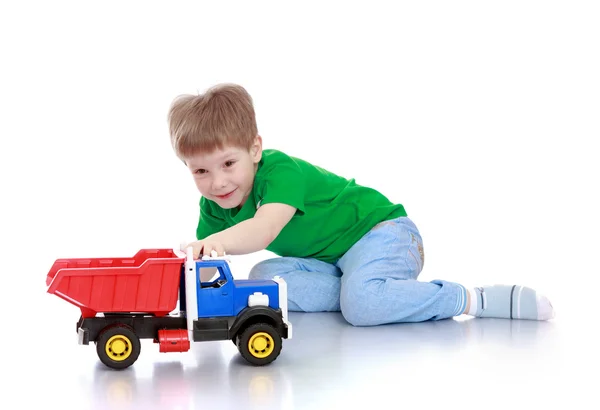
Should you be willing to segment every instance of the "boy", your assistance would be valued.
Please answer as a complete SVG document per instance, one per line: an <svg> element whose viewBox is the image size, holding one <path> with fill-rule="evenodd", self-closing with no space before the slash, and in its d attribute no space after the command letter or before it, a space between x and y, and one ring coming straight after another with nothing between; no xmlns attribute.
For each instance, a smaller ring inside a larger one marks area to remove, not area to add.
<svg viewBox="0 0 600 410"><path fill-rule="evenodd" d="M174 99L168 117L171 140L175 153L189 169L201 194L197 241L191 243L196 258L203 255L246 254L266 249L280 256L258 263L249 274L250 278L270 278L279 274L288 284L288 309L303 312L340 311L348 322L355 326L370 326L390 323L438 320L466 314L476 317L546 320L555 316L549 300L528 287L500 285L467 289L460 284L441 280L420 283L417 278L423 268L424 258L422 237L402 205L392 203L381 193L276 150L262 150L262 138L258 133L252 99L243 87L232 84L220 84L197 96L187 95Z"/></svg>

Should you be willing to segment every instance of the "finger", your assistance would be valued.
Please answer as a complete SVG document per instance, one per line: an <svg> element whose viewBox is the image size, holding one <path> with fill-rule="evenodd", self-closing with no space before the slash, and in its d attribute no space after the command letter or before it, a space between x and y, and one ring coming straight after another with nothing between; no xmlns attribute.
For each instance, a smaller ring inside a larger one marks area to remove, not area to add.
<svg viewBox="0 0 600 410"><path fill-rule="evenodd" d="M215 244L214 250L215 249L216 251L218 256L224 256L224 247L219 243L220 244Z"/></svg>
<svg viewBox="0 0 600 410"><path fill-rule="evenodd" d="M196 259L200 258L204 247L204 245L202 242L198 242L193 246L194 258Z"/></svg>
<svg viewBox="0 0 600 410"><path fill-rule="evenodd" d="M211 256L211 251L213 250L213 246L209 244L206 244L203 248L203 255L206 256Z"/></svg>

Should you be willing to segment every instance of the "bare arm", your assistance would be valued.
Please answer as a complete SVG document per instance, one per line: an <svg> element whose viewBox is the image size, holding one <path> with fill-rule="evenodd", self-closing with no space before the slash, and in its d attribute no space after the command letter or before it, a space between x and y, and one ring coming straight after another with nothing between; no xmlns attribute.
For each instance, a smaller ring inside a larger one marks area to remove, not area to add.
<svg viewBox="0 0 600 410"><path fill-rule="evenodd" d="M192 244L195 258L201 255L210 255L211 251L215 250L220 257L225 253L232 255L239 254L248 254L265 249L278 235L295 214L296 208L286 204L276 203L269 203L260 207L253 218L244 221L234 226Z"/></svg>

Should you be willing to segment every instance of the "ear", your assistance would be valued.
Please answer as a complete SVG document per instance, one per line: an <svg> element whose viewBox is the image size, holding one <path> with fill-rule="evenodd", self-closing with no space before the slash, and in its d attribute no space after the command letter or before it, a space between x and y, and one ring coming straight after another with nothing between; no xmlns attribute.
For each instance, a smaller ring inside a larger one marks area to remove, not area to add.
<svg viewBox="0 0 600 410"><path fill-rule="evenodd" d="M253 161L255 163L261 162L260 161L262 157L262 139L260 135L257 135L250 149L250 153Z"/></svg>

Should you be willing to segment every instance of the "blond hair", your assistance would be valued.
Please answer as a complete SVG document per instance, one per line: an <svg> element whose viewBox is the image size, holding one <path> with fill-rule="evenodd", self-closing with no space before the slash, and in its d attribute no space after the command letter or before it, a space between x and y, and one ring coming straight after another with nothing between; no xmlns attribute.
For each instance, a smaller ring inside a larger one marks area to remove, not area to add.
<svg viewBox="0 0 600 410"><path fill-rule="evenodd" d="M222 149L226 146L232 146L249 149L254 141L258 134L252 98L244 88L235 84L218 84L208 89L204 94L194 95L181 95L174 99L168 114L169 131L172 145L176 155L180 158L202 152L210 153L217 149Z"/></svg>

